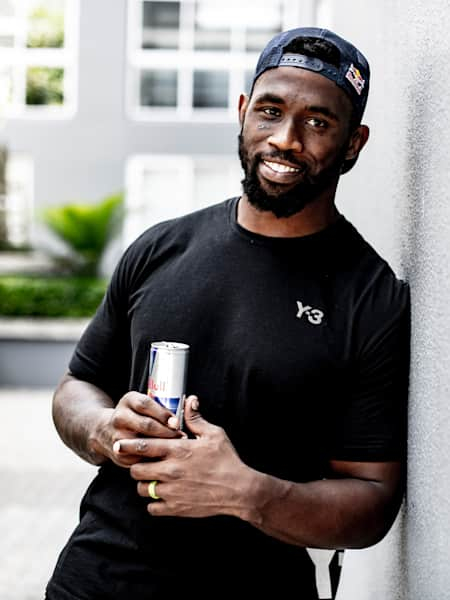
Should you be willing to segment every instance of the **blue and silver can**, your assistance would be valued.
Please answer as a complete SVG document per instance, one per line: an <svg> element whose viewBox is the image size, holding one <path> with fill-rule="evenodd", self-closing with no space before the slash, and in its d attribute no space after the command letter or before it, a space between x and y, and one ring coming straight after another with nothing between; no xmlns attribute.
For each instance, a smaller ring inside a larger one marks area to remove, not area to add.
<svg viewBox="0 0 450 600"><path fill-rule="evenodd" d="M148 395L175 414L178 418L181 426L182 422L185 397L189 349L189 345L183 343L162 341L151 343L150 353L148 387Z"/></svg>

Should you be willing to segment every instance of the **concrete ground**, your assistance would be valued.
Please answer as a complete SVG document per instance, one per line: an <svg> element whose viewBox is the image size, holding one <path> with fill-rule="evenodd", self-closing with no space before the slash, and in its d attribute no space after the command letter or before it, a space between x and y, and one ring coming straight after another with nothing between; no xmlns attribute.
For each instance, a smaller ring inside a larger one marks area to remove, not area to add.
<svg viewBox="0 0 450 600"><path fill-rule="evenodd" d="M51 404L52 390L42 389L12 389L0 388L1 433L0 438L0 600L43 600L44 590L60 551L77 522L79 502L84 491L96 472L96 468L85 463L65 447L55 431L51 417Z"/></svg>

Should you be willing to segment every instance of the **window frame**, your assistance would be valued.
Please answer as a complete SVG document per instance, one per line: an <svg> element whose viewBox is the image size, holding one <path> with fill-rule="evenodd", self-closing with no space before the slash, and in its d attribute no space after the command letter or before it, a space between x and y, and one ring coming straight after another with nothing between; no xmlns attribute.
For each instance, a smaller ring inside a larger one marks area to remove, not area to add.
<svg viewBox="0 0 450 600"><path fill-rule="evenodd" d="M125 103L127 117L134 121L209 122L226 123L235 121L239 94L245 91L246 71L254 71L259 52L232 49L244 46L245 30L230 29L231 50L211 51L194 49L193 37L194 29L183 30L183 6L189 5L191 11L195 9L195 0L163 0L167 2L180 2L180 24L179 35L180 45L177 50L161 49L142 49L143 15L143 5L147 0L129 0L127 20L127 57ZM177 105L173 107L141 106L140 101L140 71L147 70L176 70L178 74ZM227 108L193 107L194 92L193 87L194 72L198 70L212 70L225 71L229 77L227 101ZM272 0L282 4L282 29L298 26L299 22L310 23L315 22L317 0Z"/></svg>
<svg viewBox="0 0 450 600"><path fill-rule="evenodd" d="M189 213L241 193L240 184L242 177L242 170L238 157L234 154L161 154L145 153L128 156L125 167L125 194L126 212L122 235L122 243L125 248L141 233L153 225L168 219ZM173 179L176 172L177 186L185 199L181 206L175 199L176 209L172 214L169 210L167 215L155 214L149 219L146 218L146 209L151 210L148 201L142 194L142 189L149 190L148 184L144 185L145 172L147 168L152 171L156 171ZM208 201L198 194L198 171L209 167L226 174L227 185L220 187L220 196L208 195Z"/></svg>
<svg viewBox="0 0 450 600"><path fill-rule="evenodd" d="M17 27L16 42L13 47L0 47L0 59L6 66L11 68L13 81L12 102L3 104L1 108L2 116L9 119L42 120L55 120L72 118L76 113L78 106L78 65L79 43L80 0L65 0L64 31L64 48L26 48L26 20L30 5L29 1L20 3L16 8L16 17L0 17L0 29L3 30L2 25L8 21L15 22ZM64 72L64 99L62 105L30 105L26 104L27 69L32 67L45 68L62 68Z"/></svg>
<svg viewBox="0 0 450 600"><path fill-rule="evenodd" d="M33 158L29 153L15 152L11 152L8 156L6 167L6 178L5 211L7 223L7 227L12 247L19 248L31 246L33 239L33 228L35 208L34 199L35 166ZM19 230L24 234L20 238ZM18 204L16 197L20 199Z"/></svg>

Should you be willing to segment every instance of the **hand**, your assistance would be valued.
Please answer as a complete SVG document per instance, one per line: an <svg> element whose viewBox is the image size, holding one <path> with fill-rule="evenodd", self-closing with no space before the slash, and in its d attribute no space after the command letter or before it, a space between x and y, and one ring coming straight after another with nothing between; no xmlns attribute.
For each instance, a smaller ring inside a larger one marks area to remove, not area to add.
<svg viewBox="0 0 450 600"><path fill-rule="evenodd" d="M133 464L130 470L131 476L138 481L137 489L140 496L149 498L148 483L153 480L157 480L156 493L161 499L148 504L148 510L152 515L202 517L223 514L240 514L242 499L242 484L249 470L241 460L223 429L208 422L198 412L198 399L192 395L186 400L185 413L185 424L196 437L192 439L158 439L120 440L120 451L134 457L138 455L152 460Z"/></svg>
<svg viewBox="0 0 450 600"><path fill-rule="evenodd" d="M103 418L96 428L92 445L95 451L102 454L120 466L127 468L142 459L142 453L123 453L117 441L127 439L135 439L142 440L142 436L158 438L177 438L186 436L179 428L178 420L170 411L162 406L156 401L147 395L132 391L125 394L114 408L105 408L103 412Z"/></svg>

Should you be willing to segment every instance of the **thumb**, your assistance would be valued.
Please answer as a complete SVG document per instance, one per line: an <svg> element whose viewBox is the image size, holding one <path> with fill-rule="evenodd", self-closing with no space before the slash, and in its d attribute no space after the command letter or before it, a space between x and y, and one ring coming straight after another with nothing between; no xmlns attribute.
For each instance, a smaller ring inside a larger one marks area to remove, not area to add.
<svg viewBox="0 0 450 600"><path fill-rule="evenodd" d="M185 402L184 417L185 424L190 431L198 437L206 433L209 423L203 418L199 412L199 401L197 396L191 395L187 397Z"/></svg>

